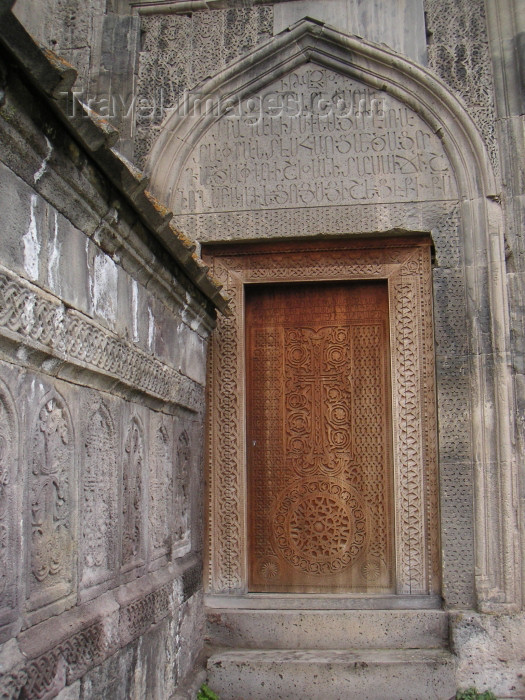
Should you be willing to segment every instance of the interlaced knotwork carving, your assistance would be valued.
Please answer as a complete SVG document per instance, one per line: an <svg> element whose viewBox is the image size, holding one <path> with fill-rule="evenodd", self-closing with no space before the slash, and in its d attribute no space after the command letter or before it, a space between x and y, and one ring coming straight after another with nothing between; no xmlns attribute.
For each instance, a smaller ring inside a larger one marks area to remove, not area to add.
<svg viewBox="0 0 525 700"><path fill-rule="evenodd" d="M421 426L418 414L421 409L421 395L420 354L418 338L418 320L420 316L418 306L418 290L412 279L404 277L395 284L394 291L396 324L394 330L395 356L397 360L394 370L394 380L397 384L396 399L394 403L394 414L396 418L394 426L399 447L398 455L400 480L398 497L399 529L400 546L397 553L400 558L400 567L403 571L402 580L409 582L409 589L405 592L421 593L426 591L425 568L423 484L421 473L423 462L423 450Z"/></svg>
<svg viewBox="0 0 525 700"><path fill-rule="evenodd" d="M169 583L161 587L121 608L119 624L122 636L129 640L131 640L145 633L152 624L158 622L168 614L173 587L173 583Z"/></svg>
<svg viewBox="0 0 525 700"><path fill-rule="evenodd" d="M0 272L0 326L16 336L20 342L29 341L43 351L75 364L86 365L96 372L108 375L139 390L167 401L183 405L197 412L203 404L203 388L197 383L96 324L85 316L66 307L48 295L44 296L35 286L23 284L6 272Z"/></svg>
<svg viewBox="0 0 525 700"><path fill-rule="evenodd" d="M243 487L240 464L237 456L242 443L242 438L239 434L240 426L238 413L240 404L238 388L241 384L241 370L239 364L238 349L240 341L236 319L240 304L239 294L243 290L228 284L228 290L233 317L225 320L217 329L212 340L215 373L220 380L220 391L213 395L213 410L218 419L213 421L213 438L218 460L223 466L221 472L212 474L212 489L214 504L218 517L214 528L212 551L214 558L214 566L218 576L217 584L220 590L237 590L242 587L243 579L241 561L237 555L243 545L242 526L239 518L240 494ZM228 283L228 279L221 276L219 281ZM220 275L222 270L216 269L216 276Z"/></svg>
<svg viewBox="0 0 525 700"><path fill-rule="evenodd" d="M328 234L345 234L350 231L369 232L389 231L395 228L413 230L433 230L443 217L443 213L454 206L453 202L426 203L422 204L412 202L408 204L401 203L343 206L289 208L278 210L264 210L178 215L174 217L177 227L194 240L211 241L246 239L277 238L289 236L291 231L300 230L302 236L317 235L321 232Z"/></svg>
<svg viewBox="0 0 525 700"><path fill-rule="evenodd" d="M284 448L293 469L300 475L318 473L337 475L351 456L352 442L352 407L350 387L350 329L343 327L328 327L320 329L304 328L285 329L284 337L285 357L285 412L288 417Z"/></svg>

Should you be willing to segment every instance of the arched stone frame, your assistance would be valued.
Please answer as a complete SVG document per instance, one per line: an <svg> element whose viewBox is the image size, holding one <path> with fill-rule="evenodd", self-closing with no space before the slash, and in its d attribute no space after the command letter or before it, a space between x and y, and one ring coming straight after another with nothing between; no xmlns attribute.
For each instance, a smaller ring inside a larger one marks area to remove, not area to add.
<svg viewBox="0 0 525 700"><path fill-rule="evenodd" d="M221 115L216 105L228 106L228 99L241 100L298 66L310 62L344 74L396 98L416 112L439 137L451 165L457 184L461 227L465 256L466 305L471 349L470 406L470 428L474 477L474 510L476 595L480 609L490 611L512 610L520 605L520 577L517 506L517 468L512 450L512 387L508 369L508 310L506 290L502 215L489 159L479 133L462 105L439 79L420 66L386 48L341 33L312 20L303 20L231 65L199 88L198 94L190 95L183 107L186 117L176 112L169 116L149 159L153 190L168 206L174 202L174 184L187 159L205 132ZM198 100L213 106L200 111L192 109ZM482 330L483 318L489 319Z"/></svg>

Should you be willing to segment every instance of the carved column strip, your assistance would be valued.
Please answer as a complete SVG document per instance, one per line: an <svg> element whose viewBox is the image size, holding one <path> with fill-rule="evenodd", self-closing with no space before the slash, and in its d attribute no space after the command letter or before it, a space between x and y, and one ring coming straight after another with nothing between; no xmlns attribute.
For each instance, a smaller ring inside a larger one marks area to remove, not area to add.
<svg viewBox="0 0 525 700"><path fill-rule="evenodd" d="M211 458L210 491L212 500L210 530L211 560L213 587L217 592L232 592L242 590L246 578L241 556L244 539L243 512L242 503L244 491L243 462L240 457L243 452L242 441L242 401L238 391L242 385L242 352L241 323L243 286L241 281L230 276L227 271L217 266L215 273L220 280L230 298L230 306L233 315L229 318L222 318L213 337L212 348L214 371L214 380L212 390Z"/></svg>
<svg viewBox="0 0 525 700"><path fill-rule="evenodd" d="M393 394L393 417L394 463L396 491L396 529L398 564L397 581L397 592L406 594L426 593L425 530L423 485L424 481L423 441L421 421L421 370L420 365L421 347L419 329L418 278L405 269L401 275L396 275L391 284L391 307Z"/></svg>

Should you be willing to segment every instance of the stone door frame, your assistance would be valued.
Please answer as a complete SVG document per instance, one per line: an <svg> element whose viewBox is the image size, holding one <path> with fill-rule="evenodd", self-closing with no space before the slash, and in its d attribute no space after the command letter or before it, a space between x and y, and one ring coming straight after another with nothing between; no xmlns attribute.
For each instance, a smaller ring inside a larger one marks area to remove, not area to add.
<svg viewBox="0 0 525 700"><path fill-rule="evenodd" d="M457 580L464 548L455 546L454 538L472 537L472 560L466 566L475 576L464 587L463 605L476 604L480 611L506 613L521 609L523 556L520 547L519 495L519 471L515 443L515 391L510 350L510 321L508 304L503 212L498 185L487 149L469 113L447 86L433 72L382 46L340 32L313 20L305 19L261 45L208 80L166 118L146 164L152 192L168 206L175 196L175 182L208 128L221 118L234 99L235 103L254 94L304 63L310 62L345 75L372 88L388 93L419 115L440 138L456 182L458 194L457 202L414 202L408 207L353 207L338 218L336 230L327 229L322 219L308 232L309 217L286 219L280 237L293 236L298 227L305 235L326 232L344 236L348 230L373 235L406 228L409 217L419 217L410 230L431 231L444 246L437 254L447 256L445 233L437 229L455 206L457 210L457 234L462 257L457 263L459 274L464 276L464 296L457 301L465 307L465 369L467 381L458 400L467 442L462 464L469 491L464 510L458 509L459 527L445 538L445 564ZM283 214L264 216L255 211L251 227L245 219L237 232L239 241L273 235L273 221L281 222ZM197 240L208 243L230 237L230 223L219 216ZM238 574L234 557L230 574L220 584L238 586ZM228 487L222 495L227 499L235 498L236 488ZM450 488L456 489L456 479L453 475ZM227 450L236 449L234 440ZM198 109L203 103L211 108ZM456 375L448 377L454 384Z"/></svg>
<svg viewBox="0 0 525 700"><path fill-rule="evenodd" d="M210 348L208 476L208 554L207 589L214 594L247 594L247 528L246 507L244 285L290 282L320 282L332 280L387 280L389 292L394 483L396 593L400 595L436 595L440 589L439 532L436 423L430 250L431 241L427 235L401 238L348 239L231 246L207 246L202 253L231 299L232 316L220 318Z"/></svg>

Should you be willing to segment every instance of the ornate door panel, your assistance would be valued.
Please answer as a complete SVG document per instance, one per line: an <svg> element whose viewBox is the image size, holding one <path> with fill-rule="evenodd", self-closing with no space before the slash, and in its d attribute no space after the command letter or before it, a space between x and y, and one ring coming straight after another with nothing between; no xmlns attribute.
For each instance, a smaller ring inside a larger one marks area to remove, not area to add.
<svg viewBox="0 0 525 700"><path fill-rule="evenodd" d="M386 280L316 284L258 285L246 286L246 341L249 589L253 591L296 592L390 592L394 591L391 421L390 402L388 290Z"/></svg>

